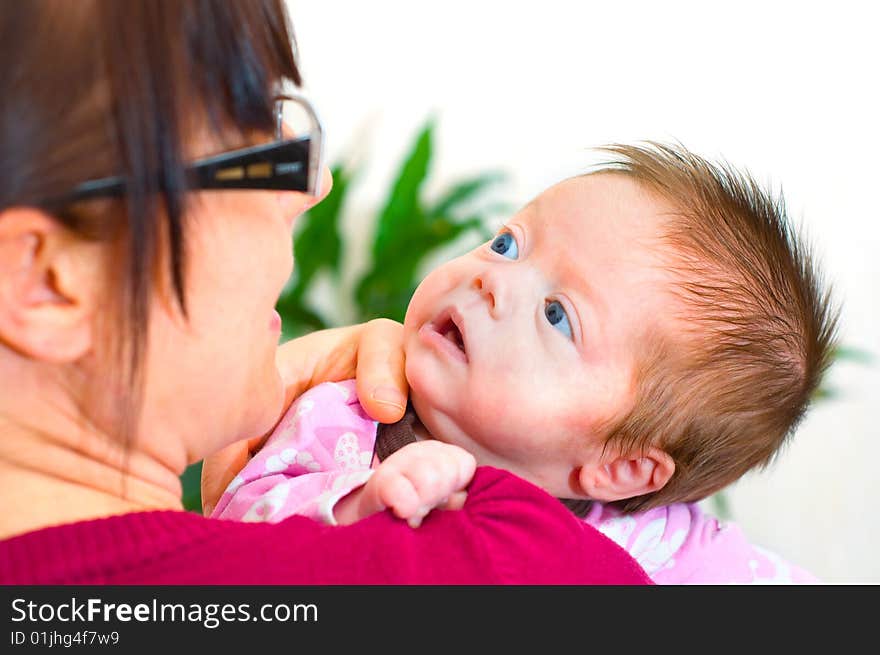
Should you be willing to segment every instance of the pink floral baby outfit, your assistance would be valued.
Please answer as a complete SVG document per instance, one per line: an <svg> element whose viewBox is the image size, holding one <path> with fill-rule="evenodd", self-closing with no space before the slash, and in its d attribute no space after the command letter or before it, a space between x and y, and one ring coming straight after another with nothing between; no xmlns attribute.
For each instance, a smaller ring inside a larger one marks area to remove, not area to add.
<svg viewBox="0 0 880 655"><path fill-rule="evenodd" d="M791 564L772 552L751 544L738 526L732 523L724 523L704 513L697 503L677 503L625 516L613 508L595 503L583 519L629 552L656 584L819 584L818 579L805 570Z"/></svg>
<svg viewBox="0 0 880 655"><path fill-rule="evenodd" d="M321 384L301 395L291 406L261 450L232 481L216 506L213 517L252 522L277 522L291 515L302 515L334 525L333 506L343 497L366 482L373 472L376 425L358 402L354 380L342 382ZM814 584L819 580L771 552L750 544L740 529L732 523L722 523L703 513L698 504L675 504L625 516L612 508L595 502L584 519L629 552L657 584Z"/></svg>
<svg viewBox="0 0 880 655"><path fill-rule="evenodd" d="M250 522L278 522L291 515L304 515L329 524L335 524L332 510L337 501L367 481L372 473L371 464L377 424L365 412L358 401L354 381L319 384L303 394L293 403L259 452L230 483L214 510L212 516Z"/></svg>

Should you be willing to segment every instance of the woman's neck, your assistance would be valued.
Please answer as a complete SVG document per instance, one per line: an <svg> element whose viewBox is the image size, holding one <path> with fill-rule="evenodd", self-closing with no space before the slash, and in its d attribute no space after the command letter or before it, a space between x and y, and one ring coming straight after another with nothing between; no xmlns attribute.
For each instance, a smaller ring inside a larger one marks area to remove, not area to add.
<svg viewBox="0 0 880 655"><path fill-rule="evenodd" d="M157 509L182 509L180 480L176 472L134 445L127 450L110 436L92 428L83 427L81 421L71 420L66 412L51 412L49 406L40 414L11 414L7 406L0 410L0 502L5 509L0 515L0 539L45 527L130 512Z"/></svg>

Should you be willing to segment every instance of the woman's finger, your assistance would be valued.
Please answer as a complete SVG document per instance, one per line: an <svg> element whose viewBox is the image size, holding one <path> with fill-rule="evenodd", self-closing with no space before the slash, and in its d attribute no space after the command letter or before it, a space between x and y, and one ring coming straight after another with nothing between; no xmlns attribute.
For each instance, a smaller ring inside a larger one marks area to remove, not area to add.
<svg viewBox="0 0 880 655"><path fill-rule="evenodd" d="M288 342L279 347L276 359L285 387L285 400L282 414L294 399L311 386L326 381L337 381L355 374L359 399L370 416L378 421L392 423L403 417L408 389L404 374L404 361L402 345L403 328L401 324L387 319L377 319L361 325L319 331ZM201 481L203 513L209 515L229 483L251 458L251 454L265 438L265 436L232 444L204 460Z"/></svg>
<svg viewBox="0 0 880 655"><path fill-rule="evenodd" d="M363 324L319 331L293 340L282 345L276 359L286 390L285 407L308 388L322 382L356 378L358 397L368 414L376 420L387 423L395 422L403 417L408 389L404 373L403 338L403 325L387 319L377 319Z"/></svg>
<svg viewBox="0 0 880 655"><path fill-rule="evenodd" d="M207 458L203 461L201 477L201 492L203 515L209 516L223 493L229 484L251 458L252 448L263 439L261 438L244 440L233 443Z"/></svg>
<svg viewBox="0 0 880 655"><path fill-rule="evenodd" d="M408 391L404 368L405 363L403 351L403 326L399 323L386 319L376 319L363 325L357 352L356 382L358 397L366 412L374 419L383 423L392 423L401 419L405 410Z"/></svg>

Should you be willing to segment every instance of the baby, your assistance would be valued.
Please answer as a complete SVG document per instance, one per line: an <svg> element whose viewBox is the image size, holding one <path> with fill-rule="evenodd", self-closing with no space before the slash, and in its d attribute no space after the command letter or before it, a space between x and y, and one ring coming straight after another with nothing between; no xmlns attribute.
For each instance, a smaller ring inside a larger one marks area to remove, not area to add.
<svg viewBox="0 0 880 655"><path fill-rule="evenodd" d="M415 290L404 321L404 346L412 412L391 431L414 443L374 456L377 428L358 405L352 382L317 386L294 402L263 448L228 487L213 515L243 520L278 521L292 514L306 514L330 523L349 523L387 508L416 526L433 508L459 508L476 464L507 469L555 495L636 556L657 582L794 581L814 581L808 574L752 547L733 526L722 527L693 504L770 461L801 419L830 359L837 317L807 251L791 231L782 202L769 197L752 179L671 145L606 147L614 159L590 174L566 180L545 191L513 217L490 242L433 270Z"/></svg>

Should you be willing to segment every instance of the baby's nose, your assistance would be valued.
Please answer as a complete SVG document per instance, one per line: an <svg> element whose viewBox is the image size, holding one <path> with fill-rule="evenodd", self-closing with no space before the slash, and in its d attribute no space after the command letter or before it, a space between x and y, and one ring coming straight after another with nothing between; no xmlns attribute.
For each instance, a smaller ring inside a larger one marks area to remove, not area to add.
<svg viewBox="0 0 880 655"><path fill-rule="evenodd" d="M487 303L490 314L497 318L503 310L506 305L506 301L504 297L502 284L499 275L494 271L488 270L481 272L474 276L471 286Z"/></svg>

